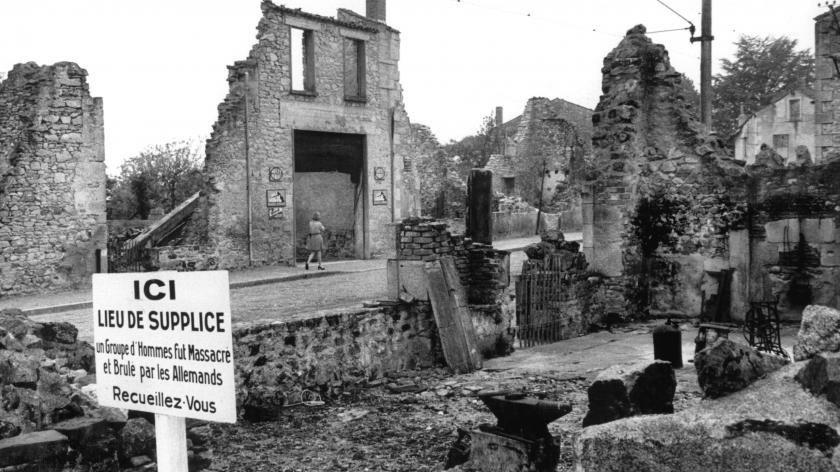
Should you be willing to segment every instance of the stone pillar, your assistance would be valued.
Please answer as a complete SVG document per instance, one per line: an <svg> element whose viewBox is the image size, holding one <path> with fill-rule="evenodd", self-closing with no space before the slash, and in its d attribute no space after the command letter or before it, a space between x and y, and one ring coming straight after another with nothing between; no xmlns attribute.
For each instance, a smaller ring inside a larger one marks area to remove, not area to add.
<svg viewBox="0 0 840 472"><path fill-rule="evenodd" d="M593 237L594 218L593 213L593 190L591 185L585 185L581 191L582 211L582 230L583 234L582 249L587 261L592 261L594 244Z"/></svg>
<svg viewBox="0 0 840 472"><path fill-rule="evenodd" d="M386 0L366 0L366 15L368 18L384 22L386 22Z"/></svg>
<svg viewBox="0 0 840 472"><path fill-rule="evenodd" d="M503 123L503 107L499 106L497 106L495 110L495 126L501 126Z"/></svg>
<svg viewBox="0 0 840 472"><path fill-rule="evenodd" d="M469 177L468 184L466 225L466 236L471 238L475 242L486 244L492 244L492 234L493 230L492 217L492 201L493 197L492 178L492 171L484 169L472 169Z"/></svg>

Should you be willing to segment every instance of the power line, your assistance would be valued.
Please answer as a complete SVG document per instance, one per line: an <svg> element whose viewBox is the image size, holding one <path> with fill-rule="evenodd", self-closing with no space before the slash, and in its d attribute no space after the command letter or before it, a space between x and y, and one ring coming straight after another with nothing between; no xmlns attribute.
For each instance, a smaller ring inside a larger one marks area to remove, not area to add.
<svg viewBox="0 0 840 472"><path fill-rule="evenodd" d="M466 0L455 0L459 4L466 4L478 8L505 14L519 16L547 23L556 26L564 26L570 28L589 32L611 37L622 38L623 35L614 34L601 31L594 27L590 29L583 27L579 24L574 24L566 23L556 18L544 17L535 15L528 11L517 11L493 7Z"/></svg>
<svg viewBox="0 0 840 472"><path fill-rule="evenodd" d="M688 23L692 27L694 27L693 23L684 16L665 3L661 0L655 0L659 3L675 14Z"/></svg>
<svg viewBox="0 0 840 472"><path fill-rule="evenodd" d="M682 28L679 28L662 30L652 31L646 32L647 35L651 34L662 33L680 31L690 30L692 28L690 27L686 27Z"/></svg>

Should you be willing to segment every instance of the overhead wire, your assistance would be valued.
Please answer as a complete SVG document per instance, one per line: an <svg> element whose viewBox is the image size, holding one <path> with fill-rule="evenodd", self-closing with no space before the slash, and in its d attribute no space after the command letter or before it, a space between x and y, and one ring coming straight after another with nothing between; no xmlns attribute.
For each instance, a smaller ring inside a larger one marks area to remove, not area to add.
<svg viewBox="0 0 840 472"><path fill-rule="evenodd" d="M656 1L675 14L685 21L694 28L694 24L684 16L671 7L663 1L661 0L656 0Z"/></svg>
<svg viewBox="0 0 840 472"><path fill-rule="evenodd" d="M623 38L624 35L601 31L594 27L590 29L579 24L564 23L561 19L545 17L541 15L536 15L529 11L518 11L490 6L474 2L470 0L456 0L456 3L468 5L472 7L509 15L524 17L556 26L562 26L578 30L597 34L614 38ZM694 28L693 23L678 12L660 0L656 0L661 4L688 23L691 27L652 31L647 34L651 34L671 32L687 30ZM699 59L695 54L688 54L678 51L672 51L672 54Z"/></svg>

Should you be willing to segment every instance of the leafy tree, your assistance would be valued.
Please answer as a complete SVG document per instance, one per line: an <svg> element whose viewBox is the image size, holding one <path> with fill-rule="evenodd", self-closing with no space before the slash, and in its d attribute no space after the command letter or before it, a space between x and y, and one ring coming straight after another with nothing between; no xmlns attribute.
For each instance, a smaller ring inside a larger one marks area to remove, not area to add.
<svg viewBox="0 0 840 472"><path fill-rule="evenodd" d="M119 176L105 185L108 192L108 211L111 219L147 218L151 209L160 207L167 213L203 187L200 153L196 146L188 141L177 141L159 145L151 146L136 156L129 159L122 164Z"/></svg>
<svg viewBox="0 0 840 472"><path fill-rule="evenodd" d="M451 158L455 156L459 156L459 162L458 166L462 177L466 178L470 169L483 167L487 162L491 154L499 154L503 152L504 136L495 130L495 120L493 115L487 115L482 120L482 125L476 134L466 137L459 141L452 141L444 146L444 152Z"/></svg>
<svg viewBox="0 0 840 472"><path fill-rule="evenodd" d="M774 96L781 91L796 87L812 87L814 82L814 60L809 49L797 50L797 41L784 36L776 38L743 35L735 44L737 48L734 59L721 59L722 74L713 76L713 123L720 136L726 139L733 137L737 131L737 120L742 104L745 113L749 115L770 104Z"/></svg>

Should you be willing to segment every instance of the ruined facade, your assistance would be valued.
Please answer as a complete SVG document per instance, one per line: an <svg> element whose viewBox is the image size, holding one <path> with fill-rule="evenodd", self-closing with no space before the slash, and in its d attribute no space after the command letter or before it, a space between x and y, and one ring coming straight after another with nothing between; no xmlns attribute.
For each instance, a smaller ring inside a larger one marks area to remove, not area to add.
<svg viewBox="0 0 840 472"><path fill-rule="evenodd" d="M521 115L497 127L504 135L504 152L490 157L485 167L493 172L494 192L506 195L519 195L535 206L542 200L544 206L558 212L564 229L578 229L580 225L580 193L575 179L591 152L592 122L592 110L565 100L536 97L529 99ZM497 123L501 123L501 111L497 109Z"/></svg>
<svg viewBox="0 0 840 472"><path fill-rule="evenodd" d="M840 162L784 168L765 165L746 166L727 155L718 139L704 134L681 90L681 75L671 67L664 46L653 44L644 34L644 26L632 28L622 42L604 59L603 95L594 115L594 159L584 194L584 248L591 270L605 276L606 311L624 315L705 315L715 300L724 300L732 319L743 319L752 301L777 301L784 317L798 318L805 304L818 303L833 306L840 304L840 274L836 261L840 207L840 188L836 185Z"/></svg>
<svg viewBox="0 0 840 472"><path fill-rule="evenodd" d="M735 139L735 158L751 164L755 162L755 157L761 150L762 144L771 147L783 159L785 164L796 162L797 156L807 152L808 158L813 160L815 133L815 108L814 91L806 89L796 89L779 94L770 104L748 117L744 116L740 117L741 128Z"/></svg>
<svg viewBox="0 0 840 472"><path fill-rule="evenodd" d="M62 62L49 66L39 66L34 63L18 64L9 72L6 80L0 84L0 296L40 291L70 289L90 284L90 274L104 270L107 235L105 199L104 133L102 99L90 96L85 70L73 63Z"/></svg>
<svg viewBox="0 0 840 472"><path fill-rule="evenodd" d="M407 197L405 188L411 188L409 147L410 125L403 106L398 67L399 53L399 33L384 23L384 5L370 1L368 18L342 8L335 19L277 6L267 0L262 3L263 16L258 27L257 41L248 58L229 67L230 92L219 108L219 118L207 143L205 168L210 189L195 219L191 226L218 255L220 268L240 267L253 264L290 263L305 246L309 219L316 210L327 229L325 240L329 256L367 258L393 253L393 227L388 225L410 213L415 200Z"/></svg>

